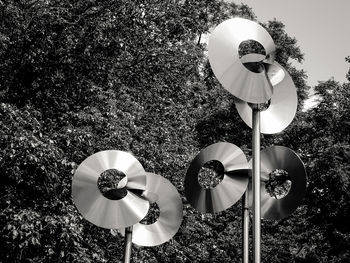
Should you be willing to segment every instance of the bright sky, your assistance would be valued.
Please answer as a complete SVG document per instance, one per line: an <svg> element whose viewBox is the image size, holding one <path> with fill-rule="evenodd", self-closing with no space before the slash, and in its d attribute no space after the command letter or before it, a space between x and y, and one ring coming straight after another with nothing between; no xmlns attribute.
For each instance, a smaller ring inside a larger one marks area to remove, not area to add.
<svg viewBox="0 0 350 263"><path fill-rule="evenodd" d="M251 7L256 15L259 21L264 22L275 18L284 23L286 32L291 36L296 38L301 49L305 55L303 64L297 67L307 71L308 79L308 84L311 86L317 85L318 81L322 81L334 77L336 81L346 82L346 74L349 69L350 64L345 61L345 57L350 55L350 0L234 0L235 3L244 3Z"/></svg>

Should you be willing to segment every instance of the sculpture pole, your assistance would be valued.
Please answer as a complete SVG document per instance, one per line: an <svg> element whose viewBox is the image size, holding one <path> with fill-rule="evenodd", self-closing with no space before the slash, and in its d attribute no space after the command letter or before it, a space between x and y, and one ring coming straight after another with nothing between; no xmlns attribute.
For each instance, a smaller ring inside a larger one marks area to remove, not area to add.
<svg viewBox="0 0 350 263"><path fill-rule="evenodd" d="M132 226L125 228L125 234L124 251L124 258L123 262L125 263L129 263L131 258L132 242L132 236L133 226Z"/></svg>
<svg viewBox="0 0 350 263"><path fill-rule="evenodd" d="M242 199L242 236L243 234L242 241L242 249L243 253L242 262L245 263L249 263L249 208L248 195L248 191L246 191L243 196Z"/></svg>
<svg viewBox="0 0 350 263"><path fill-rule="evenodd" d="M253 199L253 263L261 263L261 250L260 246L261 242L261 228L260 230L261 222L261 217L260 194L260 113L259 104L252 105L252 168L252 177Z"/></svg>

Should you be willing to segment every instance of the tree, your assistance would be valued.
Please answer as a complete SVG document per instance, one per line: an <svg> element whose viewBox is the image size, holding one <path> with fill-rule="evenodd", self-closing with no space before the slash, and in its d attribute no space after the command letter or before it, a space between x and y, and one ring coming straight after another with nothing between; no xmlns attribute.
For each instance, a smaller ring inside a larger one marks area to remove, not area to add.
<svg viewBox="0 0 350 263"><path fill-rule="evenodd" d="M183 195L183 178L190 162L200 149L214 142L229 140L250 153L250 131L240 119L234 108L234 98L220 86L211 71L205 56L206 45L200 41L212 27L234 15L256 19L250 7L222 1L108 1L56 1L1 1L0 69L0 132L1 136L0 167L2 172L0 225L1 241L0 257L9 262L33 261L38 262L97 262L116 261L121 258L123 240L86 222L75 209L70 196L71 179L77 164L93 153L101 150L112 149L131 151L141 162L147 171L157 173L169 179ZM134 248L133 257L135 261L165 262L220 261L240 261L240 204L234 206L229 210L216 215L200 215L183 200L185 217L181 229L171 241L156 248ZM277 44L277 60L290 71L303 99L307 88L304 73L293 68L289 63L289 59L303 60L296 41L285 33L283 23L272 21L265 25ZM293 217L281 224L288 227L283 236L291 240L299 235L304 223ZM268 256L265 262L277 262L278 258L296 258L294 252L275 250L266 244L264 254ZM276 231L265 224L264 233L269 241L276 241L288 250L288 244L272 234ZM277 136L267 138L267 144L281 138ZM290 243L297 249L299 238Z"/></svg>
<svg viewBox="0 0 350 263"><path fill-rule="evenodd" d="M342 84L332 79L320 83L314 88L319 99L317 106L301 114L298 121L293 124L291 128L286 131L283 137L283 144L290 144L293 148L298 150L303 160L305 160L308 173L308 188L305 202L307 213L302 216L306 219L305 224L308 229L304 241L305 246L304 255L300 258L301 262L308 262L312 259L316 262L346 262L349 258L349 228L347 223L350 218L348 206L349 202L349 178L348 174L349 166L349 94L349 82ZM313 239L312 246L308 245L310 238Z"/></svg>

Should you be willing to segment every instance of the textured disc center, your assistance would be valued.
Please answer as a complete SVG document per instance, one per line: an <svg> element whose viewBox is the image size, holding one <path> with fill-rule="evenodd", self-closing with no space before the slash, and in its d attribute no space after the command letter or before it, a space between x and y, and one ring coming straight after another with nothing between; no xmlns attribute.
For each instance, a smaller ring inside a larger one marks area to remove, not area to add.
<svg viewBox="0 0 350 263"><path fill-rule="evenodd" d="M154 202L150 204L150 207L147 214L140 222L142 224L146 225L150 225L154 223L158 220L160 214L160 210L159 207L156 202Z"/></svg>
<svg viewBox="0 0 350 263"><path fill-rule="evenodd" d="M241 42L238 49L238 54L241 61L246 68L251 71L257 73L263 72L265 69L261 61L265 59L266 53L264 47L258 42L254 40L247 40Z"/></svg>
<svg viewBox="0 0 350 263"><path fill-rule="evenodd" d="M127 195L127 191L124 183L119 186L118 185L118 184L122 179L126 177L124 173L116 169L108 169L101 173L101 174L98 179L97 184L98 188L102 194L104 196L109 199L114 200L119 200L126 196ZM122 180L126 182L128 180Z"/></svg>
<svg viewBox="0 0 350 263"><path fill-rule="evenodd" d="M289 192L291 188L292 183L288 174L289 173L282 169L274 169L269 175L269 179L266 183L265 186L266 190L270 195L271 196L277 199L280 199L286 196Z"/></svg>
<svg viewBox="0 0 350 263"><path fill-rule="evenodd" d="M198 181L201 187L207 189L212 189L216 187L222 180L224 176L224 168L221 162L216 160L213 160L206 162L201 168L198 175Z"/></svg>

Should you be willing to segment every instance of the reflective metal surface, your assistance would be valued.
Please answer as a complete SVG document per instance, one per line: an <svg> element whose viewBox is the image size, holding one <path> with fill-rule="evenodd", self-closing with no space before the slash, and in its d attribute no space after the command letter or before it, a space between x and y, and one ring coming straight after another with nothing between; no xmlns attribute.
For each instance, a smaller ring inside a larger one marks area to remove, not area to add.
<svg viewBox="0 0 350 263"><path fill-rule="evenodd" d="M122 151L112 150L97 152L90 156L79 165L74 175L72 183L72 192L73 200L77 208L84 218L97 226L105 228L122 228L130 226L140 221L147 214L149 207L149 202L145 200L128 190L126 196L119 200L111 200L103 196L97 185L98 179L102 172L109 169L116 169L122 172L126 175L126 184L124 183L126 189L136 189L145 190L146 186L146 178L144 169L137 159L130 154Z"/></svg>
<svg viewBox="0 0 350 263"><path fill-rule="evenodd" d="M242 202L242 263L249 263L249 222L250 218L249 213L249 209L248 192L243 193Z"/></svg>
<svg viewBox="0 0 350 263"><path fill-rule="evenodd" d="M250 53L241 57L241 61L245 67L252 70L256 70L256 67L260 65L263 67L267 74L267 76L272 86L274 86L281 82L284 79L285 75L283 68L276 63L271 62L267 62L264 55L254 53Z"/></svg>
<svg viewBox="0 0 350 263"><path fill-rule="evenodd" d="M281 67L277 62L272 63L276 69L276 67L280 70L275 70L275 75L271 78L274 83L278 83L274 87L274 92L271 98L269 107L265 110L261 111L261 123L260 121L261 128L261 132L267 134L272 134L280 132L286 128L292 121L296 113L297 107L297 92L292 79L288 72ZM252 127L252 109L247 102L240 100L236 100L235 104L238 112L240 116L246 124L250 127ZM282 73L278 71L284 71Z"/></svg>
<svg viewBox="0 0 350 263"><path fill-rule="evenodd" d="M252 137L252 171L251 169L252 177L252 184L253 192L252 197L253 211L253 224L252 228L253 238L253 245L252 243L253 251L253 263L260 263L261 261L261 207L260 196L261 198L260 190L260 186L261 182L260 177L261 165L260 142L260 111L257 105L253 105L254 107L252 115L253 120Z"/></svg>
<svg viewBox="0 0 350 263"><path fill-rule="evenodd" d="M156 202L160 211L158 220L152 224L148 225L140 223L135 224L133 228L133 233L132 242L140 246L156 246L168 241L170 239L176 234L181 225L183 214L183 208L181 198L176 188L170 181L159 175L151 173L146 173L147 179L147 185L145 193L143 195L146 199L150 197L150 202ZM123 234L123 230L119 231Z"/></svg>
<svg viewBox="0 0 350 263"><path fill-rule="evenodd" d="M224 142L220 142L211 145L203 149L193 160L188 169L185 179L185 194L188 201L194 208L203 213L213 213L222 211L230 207L238 201L246 190L248 182L248 173L247 171L249 167L247 160L242 150L234 144ZM211 189L202 188L198 180L198 175L201 168L205 163L212 160L216 160L222 163L224 170L224 176L221 182L215 187Z"/></svg>
<svg viewBox="0 0 350 263"><path fill-rule="evenodd" d="M124 255L123 262L125 263L129 263L131 259L132 246L132 242L133 226L132 226L125 228L125 232L124 247Z"/></svg>
<svg viewBox="0 0 350 263"><path fill-rule="evenodd" d="M216 27L210 36L208 50L210 65L216 77L222 85L227 90L236 97L247 102L254 103L261 103L270 99L273 93L273 88L267 76L275 75L270 72L274 69L262 66L256 73L249 69L243 63L249 62L242 57L242 61L239 56L239 47L242 42L252 40L259 42L264 47L266 56L261 57L260 62L273 62L274 59L275 45L269 33L261 26L255 22L246 19L238 18L233 18L223 22Z"/></svg>
<svg viewBox="0 0 350 263"><path fill-rule="evenodd" d="M261 151L261 218L277 220L289 216L300 204L306 192L306 171L303 163L296 153L287 147L279 146L272 146L274 147L267 148ZM276 169L281 169L287 172L291 181L291 187L287 195L281 199L277 199L271 196L266 190L265 185L269 178L269 174ZM249 202L251 207L252 192L251 184L249 184Z"/></svg>

